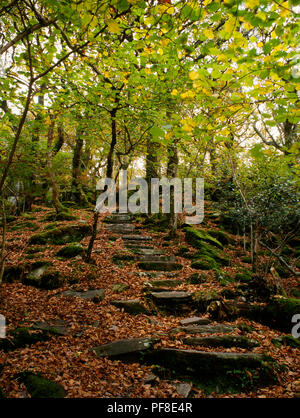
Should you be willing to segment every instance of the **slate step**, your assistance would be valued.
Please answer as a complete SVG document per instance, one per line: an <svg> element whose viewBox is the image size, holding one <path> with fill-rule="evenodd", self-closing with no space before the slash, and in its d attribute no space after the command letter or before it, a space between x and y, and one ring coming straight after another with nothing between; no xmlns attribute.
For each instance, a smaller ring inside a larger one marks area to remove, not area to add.
<svg viewBox="0 0 300 418"><path fill-rule="evenodd" d="M146 351L153 349L154 344L160 341L157 337L149 337L147 338L143 338L125 339L119 340L99 346L93 348L93 350L97 356L103 357L107 356L114 359L128 360L131 361L140 360Z"/></svg>
<svg viewBox="0 0 300 418"><path fill-rule="evenodd" d="M175 328L170 331L170 334L175 334L183 332L187 334L215 334L219 333L228 334L234 331L236 328L232 326L220 324L216 324L218 325L193 325Z"/></svg>
<svg viewBox="0 0 300 418"><path fill-rule="evenodd" d="M91 289L93 290L84 291L80 291L68 290L60 293L56 296L73 297L78 297L78 298L86 300L95 302L95 303L99 302L103 300L105 295L105 289Z"/></svg>
<svg viewBox="0 0 300 418"><path fill-rule="evenodd" d="M56 335L63 336L68 335L69 333L68 325L66 321L59 319L55 320L45 321L37 321L32 325L32 329L34 329L43 331L50 332Z"/></svg>
<svg viewBox="0 0 300 418"><path fill-rule="evenodd" d="M141 247L136 247L136 251L134 251L137 255L150 256L161 256L165 254L166 253L162 250L148 247L143 248Z"/></svg>
<svg viewBox="0 0 300 418"><path fill-rule="evenodd" d="M137 242L146 241L152 241L152 237L148 236L141 235L137 235L131 234L133 235L123 235L122 238L123 240L128 241L134 241L132 242L139 241Z"/></svg>
<svg viewBox="0 0 300 418"><path fill-rule="evenodd" d="M221 336L199 337L192 337L184 338L183 341L184 344L189 345L197 346L197 345L205 347L222 347L227 348L236 347L250 349L261 345L256 341L243 336L239 336L225 335L226 336Z"/></svg>
<svg viewBox="0 0 300 418"><path fill-rule="evenodd" d="M193 301L193 293L181 291L164 291L160 292L150 292L149 296L157 307L173 313L180 311L187 311L192 309L194 304Z"/></svg>
<svg viewBox="0 0 300 418"><path fill-rule="evenodd" d="M231 382L235 378L234 371L237 370L242 371L250 369L252 374L254 369L262 378L266 378L265 356L260 354L252 353L237 353L209 352L193 350L185 350L169 348L152 350L154 351L145 354L145 359L146 363L160 365L167 369L184 376L192 376L198 379L206 380L208 378L218 379L223 378L229 378Z"/></svg>
<svg viewBox="0 0 300 418"><path fill-rule="evenodd" d="M109 232L123 234L129 234L134 233L136 228L135 225L130 224L126 223L116 224L116 223L114 224L108 224L107 223L106 228Z"/></svg>
<svg viewBox="0 0 300 418"><path fill-rule="evenodd" d="M126 214L117 214L117 213L106 217L103 221L103 222L108 223L129 223L132 219L132 217L130 215Z"/></svg>
<svg viewBox="0 0 300 418"><path fill-rule="evenodd" d="M175 262L177 257L173 256L157 255L153 255L149 254L151 255L142 255L137 257L137 260L142 262L146 261L147 262L153 262L162 261Z"/></svg>
<svg viewBox="0 0 300 418"><path fill-rule="evenodd" d="M195 316L193 317L186 318L180 321L180 324L183 326L200 325L207 325L211 323L211 320L210 320L206 318L198 317Z"/></svg>
<svg viewBox="0 0 300 418"><path fill-rule="evenodd" d="M148 271L177 271L182 269L184 267L180 264L175 262L169 261L143 261L138 263L138 268Z"/></svg>
<svg viewBox="0 0 300 418"><path fill-rule="evenodd" d="M140 300L136 299L131 299L133 300L115 300L111 301L111 304L119 308L120 309L124 309L124 311L130 314L135 315L142 314L146 314L146 315L150 313L146 307L142 304Z"/></svg>

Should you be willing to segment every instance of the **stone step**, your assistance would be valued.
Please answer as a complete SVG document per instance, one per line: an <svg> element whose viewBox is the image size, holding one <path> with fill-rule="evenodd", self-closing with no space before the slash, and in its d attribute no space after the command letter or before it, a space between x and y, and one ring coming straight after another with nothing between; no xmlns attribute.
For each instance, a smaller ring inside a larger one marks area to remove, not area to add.
<svg viewBox="0 0 300 418"><path fill-rule="evenodd" d="M218 325L191 325L182 327L178 327L171 330L169 334L175 334L183 332L187 334L215 334L219 333L228 334L234 331L236 328L232 326L220 324L216 324Z"/></svg>
<svg viewBox="0 0 300 418"><path fill-rule="evenodd" d="M138 255L149 256L156 256L163 255L166 253L162 250L148 247L145 248L137 247L137 250L134 252Z"/></svg>
<svg viewBox="0 0 300 418"><path fill-rule="evenodd" d="M117 213L106 217L103 221L103 222L108 223L128 223L132 221L132 217L130 215L126 214L117 214Z"/></svg>
<svg viewBox="0 0 300 418"><path fill-rule="evenodd" d="M97 356L105 357L106 356L117 359L139 360L142 355L148 350L152 350L155 343L159 342L159 338L148 337L150 338L143 338L125 339L119 340L112 342L93 348L93 350Z"/></svg>
<svg viewBox="0 0 300 418"><path fill-rule="evenodd" d="M56 296L73 297L75 297L86 300L95 302L95 303L99 302L103 300L105 295L105 289L91 289L93 290L84 291L80 291L68 290L60 293Z"/></svg>
<svg viewBox="0 0 300 418"><path fill-rule="evenodd" d="M113 224L108 224L106 225L106 229L110 232L118 234L129 234L134 233L136 229L135 225L130 224L126 223L122 223L118 224L117 223Z"/></svg>
<svg viewBox="0 0 300 418"><path fill-rule="evenodd" d="M133 300L115 300L111 301L111 304L119 308L120 309L124 309L125 312L130 314L132 315L145 314L149 314L149 312L147 308L142 304L140 300L136 299L131 299Z"/></svg>
<svg viewBox="0 0 300 418"><path fill-rule="evenodd" d="M148 261L152 262L163 261L175 262L176 261L176 257L174 256L156 255L140 255L142 256L138 256L137 259L139 261Z"/></svg>
<svg viewBox="0 0 300 418"><path fill-rule="evenodd" d="M234 371L238 370L242 372L246 370L256 371L256 378L261 377L263 380L270 376L270 371L266 371L265 362L265 356L261 354L251 353L237 353L209 352L193 350L187 350L168 348L159 349L153 350L145 355L145 363L160 365L167 369L171 370L179 375L188 376L192 376L207 383L207 379L215 379L220 382L220 379L228 379L230 383L234 383L235 379L239 380L241 376L235 376Z"/></svg>
<svg viewBox="0 0 300 418"><path fill-rule="evenodd" d="M143 261L138 263L138 267L141 269L149 271L174 271L181 270L183 266L180 264L175 262L169 261Z"/></svg>
<svg viewBox="0 0 300 418"><path fill-rule="evenodd" d="M183 341L184 344L188 345L208 347L222 347L227 348L236 347L250 349L261 345L256 341L243 336L239 336L225 335L226 336L221 336L199 337L192 337L184 338Z"/></svg>
<svg viewBox="0 0 300 418"><path fill-rule="evenodd" d="M139 241L137 242L146 241L152 241L152 237L148 236L139 235L135 235L131 234L133 235L123 235L122 238L123 240L128 241L134 241L132 242Z"/></svg>
<svg viewBox="0 0 300 418"><path fill-rule="evenodd" d="M63 336L67 335L69 332L68 325L66 321L59 319L55 320L45 321L37 321L32 325L32 329L34 329L43 331L50 332L56 335Z"/></svg>
<svg viewBox="0 0 300 418"><path fill-rule="evenodd" d="M211 320L204 318L195 316L193 317L186 318L180 321L180 324L183 326L200 325L207 325L211 323Z"/></svg>
<svg viewBox="0 0 300 418"><path fill-rule="evenodd" d="M158 308L162 308L168 311L174 312L179 311L189 310L193 308L193 293L182 291L163 291L161 292L151 292L149 295L153 302Z"/></svg>

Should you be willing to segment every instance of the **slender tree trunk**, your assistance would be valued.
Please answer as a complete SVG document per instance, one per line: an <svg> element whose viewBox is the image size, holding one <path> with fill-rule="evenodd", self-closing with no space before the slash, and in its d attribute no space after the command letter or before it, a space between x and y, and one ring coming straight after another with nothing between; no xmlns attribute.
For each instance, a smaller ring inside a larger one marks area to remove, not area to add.
<svg viewBox="0 0 300 418"><path fill-rule="evenodd" d="M147 141L146 168L146 179L148 186L148 214L151 214L151 179L153 178L157 178L158 176L158 156L159 144L156 143L152 141L150 136L147 137Z"/></svg>
<svg viewBox="0 0 300 418"><path fill-rule="evenodd" d="M82 166L81 162L83 147L83 131L79 128L76 134L76 142L73 154L72 167L72 197L74 201L78 204L80 204L86 201L86 198L82 189L81 176L81 170Z"/></svg>
<svg viewBox="0 0 300 418"><path fill-rule="evenodd" d="M19 139L24 125L29 108L32 96L32 92L33 84L32 79L29 84L26 101L25 105L18 127L16 131L15 136L8 158L4 167L3 173L0 182L0 194L1 194L11 165L14 157Z"/></svg>
<svg viewBox="0 0 300 418"><path fill-rule="evenodd" d="M117 130L116 119L117 109L114 108L110 113L111 117L111 138L110 149L107 158L107 166L106 177L108 178L112 178L113 176L113 170L114 150L117 143Z"/></svg>
<svg viewBox="0 0 300 418"><path fill-rule="evenodd" d="M47 159L46 164L47 168L47 172L52 190L52 198L53 204L57 214L62 212L65 210L64 206L60 203L59 198L59 191L58 186L56 182L52 167L53 153L53 149L54 129L55 123L53 119L53 115L50 116L51 121L48 132L47 153Z"/></svg>
<svg viewBox="0 0 300 418"><path fill-rule="evenodd" d="M168 148L167 153L168 151L167 177L171 179L176 177L178 168L178 161L177 144L175 140ZM175 238L177 231L177 222L178 216L175 212L174 191L174 187L171 187L170 199L170 203L169 226L169 234L170 238Z"/></svg>
<svg viewBox="0 0 300 418"><path fill-rule="evenodd" d="M1 285L3 278L5 263L5 250L6 230L6 218L4 200L4 194L2 191L1 198L1 203L2 223L2 236L0 254L0 285Z"/></svg>

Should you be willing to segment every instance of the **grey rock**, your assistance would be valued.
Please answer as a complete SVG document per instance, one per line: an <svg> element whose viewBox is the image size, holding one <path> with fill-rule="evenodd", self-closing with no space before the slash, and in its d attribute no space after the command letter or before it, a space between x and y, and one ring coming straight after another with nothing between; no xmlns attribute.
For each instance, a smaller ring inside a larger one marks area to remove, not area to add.
<svg viewBox="0 0 300 418"><path fill-rule="evenodd" d="M211 323L210 319L198 317L195 316L195 317L186 318L186 319L180 321L180 323L182 326L197 325L195 324L202 325L207 325Z"/></svg>
<svg viewBox="0 0 300 418"><path fill-rule="evenodd" d="M157 338L152 338L144 338L124 339L116 341L96 347L92 350L99 356L117 357L121 355L132 353L139 353L144 352L153 348L154 344L160 340Z"/></svg>

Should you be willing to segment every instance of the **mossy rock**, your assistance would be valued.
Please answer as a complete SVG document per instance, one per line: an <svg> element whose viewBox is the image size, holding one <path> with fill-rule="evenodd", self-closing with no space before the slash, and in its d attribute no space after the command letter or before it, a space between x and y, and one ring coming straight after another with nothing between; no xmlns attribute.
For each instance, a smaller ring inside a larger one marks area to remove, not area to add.
<svg viewBox="0 0 300 418"><path fill-rule="evenodd" d="M215 269L214 271L216 280L223 286L227 286L226 285L235 281L235 278L230 276L228 275L230 274L225 273L222 271L218 269Z"/></svg>
<svg viewBox="0 0 300 418"><path fill-rule="evenodd" d="M193 285L205 283L207 280L206 276L204 274L198 273L192 273L187 280L188 283Z"/></svg>
<svg viewBox="0 0 300 418"><path fill-rule="evenodd" d="M17 265L5 266L3 276L3 282L11 283L14 282L21 281L24 275L25 270L25 266L20 264L21 265Z"/></svg>
<svg viewBox="0 0 300 418"><path fill-rule="evenodd" d="M54 213L52 213L48 214L45 218L46 221L68 221L77 219L77 217L66 211L62 211L64 212Z"/></svg>
<svg viewBox="0 0 300 418"><path fill-rule="evenodd" d="M135 261L135 255L129 251L125 251L125 250L123 251L119 251L115 254L113 256L111 259L111 262L114 263L118 264L121 261Z"/></svg>
<svg viewBox="0 0 300 418"><path fill-rule="evenodd" d="M72 242L77 242L79 241L91 233L91 227L85 224L79 225L69 225L60 227L38 234L32 235L29 241L29 245L43 245L48 244L61 245Z"/></svg>
<svg viewBox="0 0 300 418"><path fill-rule="evenodd" d="M300 340L295 338L291 336L286 335L288 336L277 337L279 338L272 339L272 343L277 347L279 347L283 345L287 345L293 348L297 348L300 349Z"/></svg>
<svg viewBox="0 0 300 418"><path fill-rule="evenodd" d="M56 253L56 256L64 258L72 258L78 256L76 255L81 255L85 252L86 248L76 243L72 243L62 248Z"/></svg>
<svg viewBox="0 0 300 418"><path fill-rule="evenodd" d="M281 297L279 298L273 298L262 310L262 320L268 325L273 326L278 329L284 332L290 332L293 325L291 321L292 317L300 312L300 299L290 298Z"/></svg>
<svg viewBox="0 0 300 418"><path fill-rule="evenodd" d="M228 235L226 232L219 230L210 230L209 233L211 236L218 240L221 244L225 245L234 244L234 240L230 237Z"/></svg>
<svg viewBox="0 0 300 418"><path fill-rule="evenodd" d="M16 231L25 229L29 229L33 231L37 230L40 228L34 222L28 221L24 221L9 227L9 231Z"/></svg>
<svg viewBox="0 0 300 418"><path fill-rule="evenodd" d="M39 288L47 290L51 290L59 288L63 286L65 282L65 278L61 276L60 272L55 270L51 271L48 271L41 276L40 281Z"/></svg>
<svg viewBox="0 0 300 418"><path fill-rule="evenodd" d="M240 272L235 275L235 281L244 283L248 283L251 282L252 278L252 272L249 270L245 270Z"/></svg>
<svg viewBox="0 0 300 418"><path fill-rule="evenodd" d="M56 333L42 331L38 331L28 327L19 327L9 333L8 338L0 339L0 350L6 352L14 350L35 344L38 342L43 342L49 340Z"/></svg>
<svg viewBox="0 0 300 418"><path fill-rule="evenodd" d="M35 374L31 372L22 372L16 376L19 381L25 385L27 390L31 396L31 398L63 398L67 395L63 387L55 382L45 378L39 374Z"/></svg>
<svg viewBox="0 0 300 418"><path fill-rule="evenodd" d="M47 247L45 246L37 246L33 247L27 248L26 253L29 254L34 254L39 252L43 252L45 251Z"/></svg>
<svg viewBox="0 0 300 418"><path fill-rule="evenodd" d="M213 291L202 291L197 293L194 298L196 302L198 311L202 313L206 312L207 309L211 302L218 301L222 299L222 297L220 293L216 291L212 290Z"/></svg>
<svg viewBox="0 0 300 418"><path fill-rule="evenodd" d="M191 268L202 270L209 270L216 269L218 266L215 260L212 258L208 256L204 256L200 259L195 261L191 264Z"/></svg>
<svg viewBox="0 0 300 418"><path fill-rule="evenodd" d="M194 260L200 258L204 255L214 259L215 260L217 264L224 266L228 266L230 261L229 258L221 254L220 255L220 250L218 250L214 247L206 243L202 243L201 245L201 249L200 250L195 252L193 256Z"/></svg>
<svg viewBox="0 0 300 418"><path fill-rule="evenodd" d="M198 229L190 227L187 227L183 230L185 230L187 243L188 243L194 247L200 249L203 247L203 242L210 244L218 248L222 249L223 245L215 238L211 236L208 232Z"/></svg>
<svg viewBox="0 0 300 418"><path fill-rule="evenodd" d="M130 286L124 283L117 283L112 286L113 293L114 292L121 293L125 291L130 288Z"/></svg>

